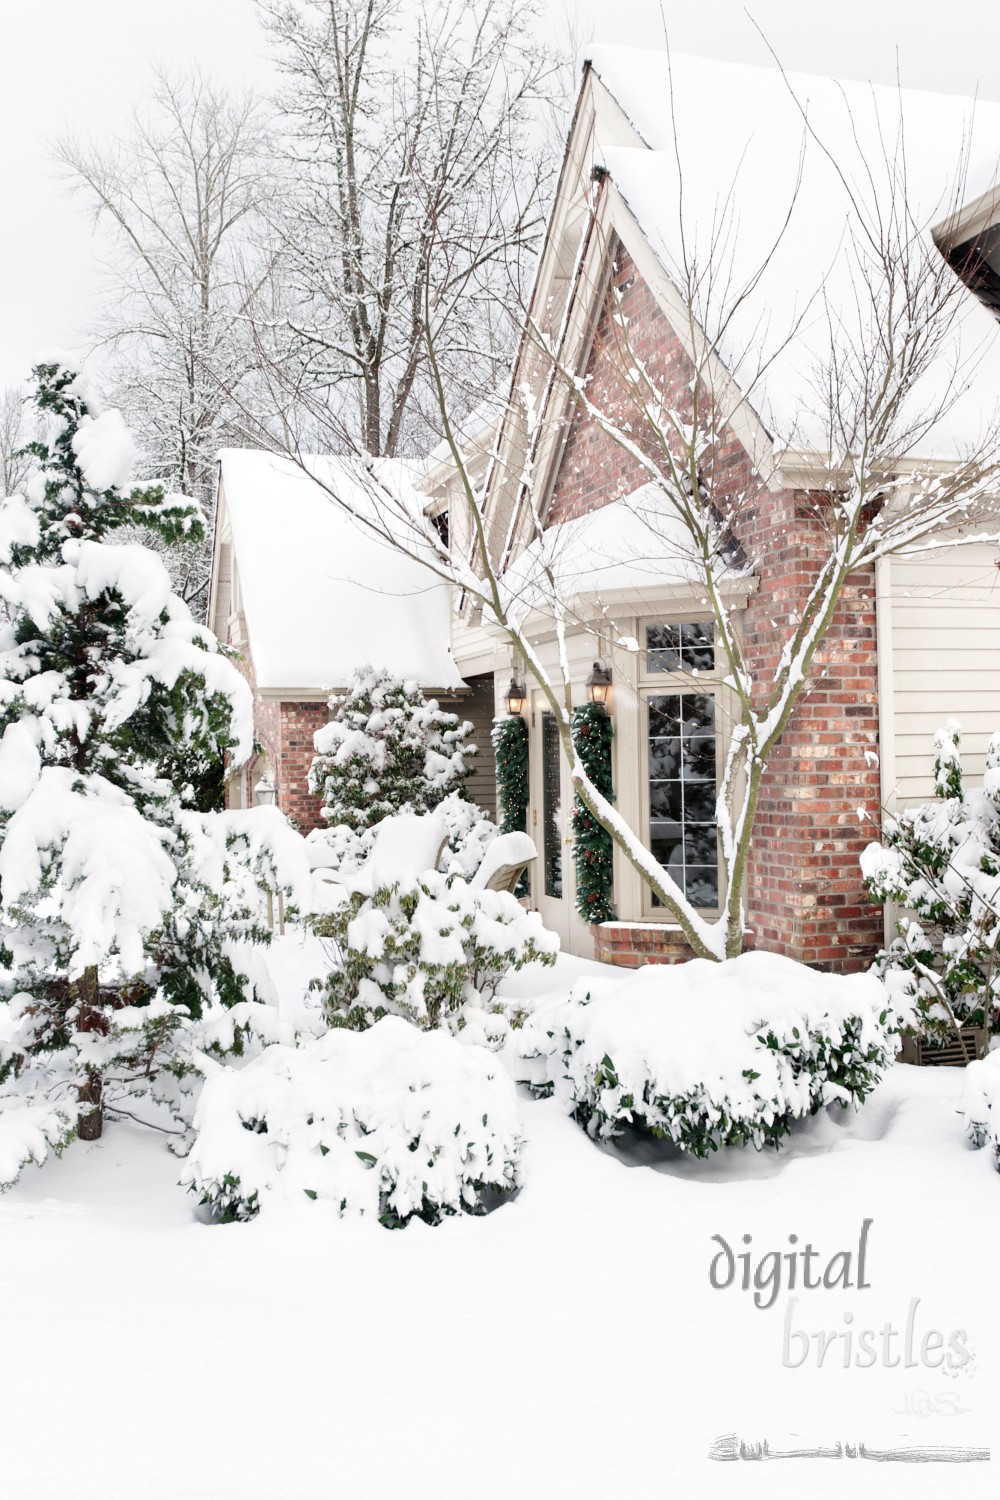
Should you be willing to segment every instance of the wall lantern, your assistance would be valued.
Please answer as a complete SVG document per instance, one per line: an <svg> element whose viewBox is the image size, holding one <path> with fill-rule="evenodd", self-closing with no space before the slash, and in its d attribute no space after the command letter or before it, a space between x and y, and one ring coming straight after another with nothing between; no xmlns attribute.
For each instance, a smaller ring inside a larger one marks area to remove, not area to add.
<svg viewBox="0 0 1000 1500"><path fill-rule="evenodd" d="M516 679L512 677L505 699L507 711L510 716L518 716L522 714L526 703L526 690L523 683L518 683Z"/></svg>
<svg viewBox="0 0 1000 1500"><path fill-rule="evenodd" d="M274 805L276 793L275 783L265 772L254 786L254 797L256 805L267 806Z"/></svg>
<svg viewBox="0 0 1000 1500"><path fill-rule="evenodd" d="M594 662L592 671L585 684L589 701L607 707L610 695L612 679L610 669L603 666L601 662Z"/></svg>

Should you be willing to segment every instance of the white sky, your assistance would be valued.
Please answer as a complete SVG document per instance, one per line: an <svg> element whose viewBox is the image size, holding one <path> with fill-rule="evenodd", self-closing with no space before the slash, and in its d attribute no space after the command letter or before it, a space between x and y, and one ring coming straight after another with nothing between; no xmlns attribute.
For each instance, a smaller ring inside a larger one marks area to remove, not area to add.
<svg viewBox="0 0 1000 1500"><path fill-rule="evenodd" d="M181 66L197 63L205 73L231 84L266 85L270 73L251 0L0 0L0 173L4 211L0 242L0 386L25 377L34 351L51 345L83 349L100 297L98 248L85 212L68 195L47 158L46 140L70 130L103 140L126 128L131 107L143 95L152 61ZM1000 98L1000 6L990 0L762 0L749 0L749 7L786 68L892 83L897 69L905 86ZM768 62L767 53L740 0L662 0L672 48L737 61ZM662 47L663 29L660 0L543 0L554 28L568 11L578 39Z"/></svg>

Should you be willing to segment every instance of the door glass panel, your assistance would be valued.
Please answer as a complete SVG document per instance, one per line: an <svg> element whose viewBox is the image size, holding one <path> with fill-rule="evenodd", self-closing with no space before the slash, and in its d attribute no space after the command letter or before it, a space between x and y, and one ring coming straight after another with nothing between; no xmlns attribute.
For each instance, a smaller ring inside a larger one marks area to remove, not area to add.
<svg viewBox="0 0 1000 1500"><path fill-rule="evenodd" d="M560 760L561 750L558 730L553 713L543 712L542 717L542 763L544 884L546 897L561 898L563 893L562 876L562 818Z"/></svg>
<svg viewBox="0 0 1000 1500"><path fill-rule="evenodd" d="M648 766L650 815L649 842L652 853L668 870L690 900L697 906L712 907L718 905L717 832L715 814L716 780L715 704L711 696L695 694L651 696L648 700Z"/></svg>

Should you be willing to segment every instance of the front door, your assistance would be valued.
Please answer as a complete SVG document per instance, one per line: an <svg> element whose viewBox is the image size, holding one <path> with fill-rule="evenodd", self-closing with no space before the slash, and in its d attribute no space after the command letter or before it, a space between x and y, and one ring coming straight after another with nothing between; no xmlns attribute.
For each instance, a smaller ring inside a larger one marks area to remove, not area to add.
<svg viewBox="0 0 1000 1500"><path fill-rule="evenodd" d="M536 694L533 704L533 723L531 767L531 831L539 854L531 873L533 903L539 911L547 928L558 934L564 947L568 947L573 893L572 846L569 818L572 804L568 777L555 718L550 710L540 707L545 700Z"/></svg>

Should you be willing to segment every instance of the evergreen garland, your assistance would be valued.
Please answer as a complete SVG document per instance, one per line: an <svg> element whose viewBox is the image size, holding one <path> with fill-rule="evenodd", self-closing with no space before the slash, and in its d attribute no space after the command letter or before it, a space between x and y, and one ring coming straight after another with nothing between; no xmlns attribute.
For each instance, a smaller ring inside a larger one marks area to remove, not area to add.
<svg viewBox="0 0 1000 1500"><path fill-rule="evenodd" d="M498 800L498 822L501 833L526 832L529 795L529 736L527 723L521 715L495 719L491 738L495 754L495 770ZM515 889L515 895L521 897L528 894L530 887L526 871Z"/></svg>
<svg viewBox="0 0 1000 1500"><path fill-rule="evenodd" d="M495 755L500 833L526 831L529 796L528 768L529 764L528 729L523 716L517 716L495 720L491 735Z"/></svg>
<svg viewBox="0 0 1000 1500"><path fill-rule="evenodd" d="M572 825L575 837L574 853L576 869L577 911L588 924L613 920L615 916L613 901L613 843L610 835L598 823L584 803L577 796L572 817ZM609 801L614 800L611 766L611 744L614 734L612 720L603 705L589 703L574 708L572 716L572 735L580 760L597 791Z"/></svg>

